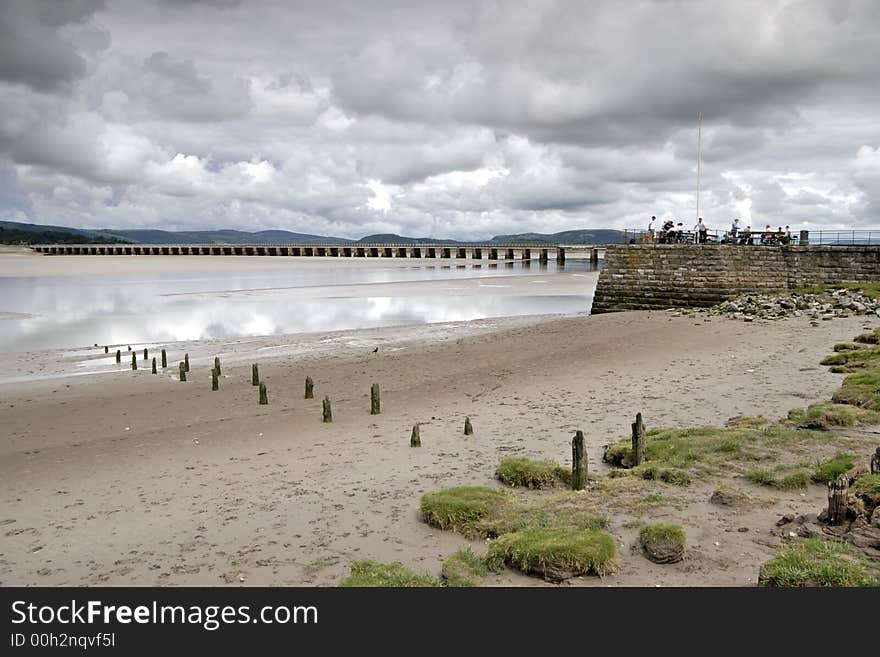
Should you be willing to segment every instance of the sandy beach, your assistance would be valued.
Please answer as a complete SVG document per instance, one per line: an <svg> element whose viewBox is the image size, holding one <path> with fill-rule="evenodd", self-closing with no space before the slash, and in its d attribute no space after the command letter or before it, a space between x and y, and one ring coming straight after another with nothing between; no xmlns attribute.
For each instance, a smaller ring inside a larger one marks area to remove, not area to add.
<svg viewBox="0 0 880 657"><path fill-rule="evenodd" d="M290 336L147 345L153 352L167 347L170 367L155 377L145 365L131 373L127 351L118 371L80 376L61 375L86 358L105 358L102 349L86 348L12 355L3 373L23 375L0 385L0 499L2 503L1 585L337 585L355 559L398 561L416 570L436 574L444 558L465 544L484 551L483 543L432 528L419 520L419 497L425 492L460 484L498 485L493 476L500 458L513 454L569 462L571 434L585 430L592 470L602 477L602 446L628 434L633 415L640 410L649 426L719 426L736 414L782 416L788 409L829 398L843 377L817 365L833 344L879 324L877 318L849 317L811 327L805 318L749 325L719 317L638 311L614 315L524 317ZM708 505L709 489L697 483L671 496L672 504L646 510L609 508L609 531L618 543L619 571L612 576L570 579L570 585L754 585L760 564L772 557L779 541L768 533L778 515L818 510L825 495L820 486L785 497L764 493L762 504L745 514ZM689 558L673 566L655 566L634 551L633 518L679 521L689 533ZM496 585L546 585L543 581L507 570L487 580ZM251 380L251 362L258 362L271 403L260 407ZM374 381L382 387L382 414L369 415L369 389ZM219 392L211 392L210 371L215 353L224 362ZM178 382L175 366L185 352L192 356L189 382ZM334 422L321 422L321 397L332 399ZM421 422L422 448L409 448L410 428ZM316 399L303 400L304 377L314 378ZM464 416L471 416L476 435L462 436Z"/></svg>

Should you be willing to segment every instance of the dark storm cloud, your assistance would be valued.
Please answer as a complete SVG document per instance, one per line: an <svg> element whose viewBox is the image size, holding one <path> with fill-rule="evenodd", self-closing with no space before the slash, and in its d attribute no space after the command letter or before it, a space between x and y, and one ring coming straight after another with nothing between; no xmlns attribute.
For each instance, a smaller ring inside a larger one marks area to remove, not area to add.
<svg viewBox="0 0 880 657"><path fill-rule="evenodd" d="M71 0L67 2L56 2L52 0L35 0L31 2L22 2L18 0L0 0L0 80L25 84L39 90L47 90L72 81L86 73L85 61L72 44L59 35L59 29L68 24L82 23L103 7L103 0Z"/></svg>
<svg viewBox="0 0 880 657"><path fill-rule="evenodd" d="M767 220L806 225L876 225L880 198L880 127L874 119L880 98L880 3L869 0L741 0L737 2L582 2L555 0L468 2L225 0L135 0L17 3L0 0L0 156L6 165L0 215L87 225L278 227L353 236L382 231L474 238L503 232L642 225L650 214L686 217L695 212L697 117L702 112L703 211L715 227L740 215L758 226Z"/></svg>

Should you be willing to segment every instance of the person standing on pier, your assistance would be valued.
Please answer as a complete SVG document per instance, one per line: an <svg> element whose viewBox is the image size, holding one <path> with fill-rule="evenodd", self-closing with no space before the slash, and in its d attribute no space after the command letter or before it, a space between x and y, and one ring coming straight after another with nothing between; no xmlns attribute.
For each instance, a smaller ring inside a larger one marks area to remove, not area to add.
<svg viewBox="0 0 880 657"><path fill-rule="evenodd" d="M699 217L697 223L694 227L695 239L696 243L706 243L707 239L707 228L703 221L702 217Z"/></svg>

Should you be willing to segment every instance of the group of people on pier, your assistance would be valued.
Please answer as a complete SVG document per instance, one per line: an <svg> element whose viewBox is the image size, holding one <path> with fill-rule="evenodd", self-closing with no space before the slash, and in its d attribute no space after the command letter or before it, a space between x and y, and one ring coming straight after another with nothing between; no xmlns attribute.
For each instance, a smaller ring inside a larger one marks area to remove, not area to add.
<svg viewBox="0 0 880 657"><path fill-rule="evenodd" d="M659 227L656 217L652 216L648 226L645 241L663 244L692 243L702 244L710 241L709 230L701 216L697 221L691 230L684 226L682 222L676 222L671 219L666 220ZM739 217L733 221L730 231L719 234L714 234L712 241L728 244L753 245L784 245L791 244L793 239L790 226L779 227L774 231L768 223L763 230L752 230L752 226L741 227Z"/></svg>

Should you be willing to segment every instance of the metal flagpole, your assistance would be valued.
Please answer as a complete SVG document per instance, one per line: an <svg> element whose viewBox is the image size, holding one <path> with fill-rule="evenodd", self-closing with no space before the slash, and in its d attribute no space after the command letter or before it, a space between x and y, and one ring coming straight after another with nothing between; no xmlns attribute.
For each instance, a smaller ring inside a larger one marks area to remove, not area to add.
<svg viewBox="0 0 880 657"><path fill-rule="evenodd" d="M697 191L696 218L699 219L700 215L700 196L701 174L701 134L702 114L701 111L699 115L698 132L698 156L697 179Z"/></svg>

